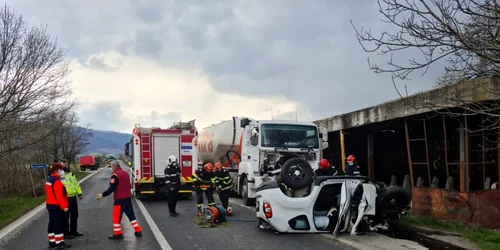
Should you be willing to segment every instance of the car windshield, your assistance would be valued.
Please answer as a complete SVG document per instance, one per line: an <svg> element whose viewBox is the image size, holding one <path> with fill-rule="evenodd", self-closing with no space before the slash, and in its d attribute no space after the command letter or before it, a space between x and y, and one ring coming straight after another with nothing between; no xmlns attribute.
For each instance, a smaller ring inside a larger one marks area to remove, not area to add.
<svg viewBox="0 0 500 250"><path fill-rule="evenodd" d="M319 148L319 141L317 133L317 129L315 126L301 125L277 124L264 124L261 126L261 130L262 137L261 146L266 147L274 147L297 148Z"/></svg>

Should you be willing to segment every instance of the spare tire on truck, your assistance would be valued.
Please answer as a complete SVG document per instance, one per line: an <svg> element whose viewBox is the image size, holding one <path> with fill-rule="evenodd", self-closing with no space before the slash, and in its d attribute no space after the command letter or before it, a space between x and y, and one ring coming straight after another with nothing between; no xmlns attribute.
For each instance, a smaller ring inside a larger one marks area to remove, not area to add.
<svg viewBox="0 0 500 250"><path fill-rule="evenodd" d="M376 210L386 215L393 215L398 214L410 204L410 198L406 191L402 187L396 186L389 186L384 189L377 195L376 202Z"/></svg>
<svg viewBox="0 0 500 250"><path fill-rule="evenodd" d="M281 172L279 177L280 181L290 188L295 189L301 189L306 187L310 185L313 178L313 170L310 164L306 161L302 159L298 158L291 158L284 163L282 167Z"/></svg>

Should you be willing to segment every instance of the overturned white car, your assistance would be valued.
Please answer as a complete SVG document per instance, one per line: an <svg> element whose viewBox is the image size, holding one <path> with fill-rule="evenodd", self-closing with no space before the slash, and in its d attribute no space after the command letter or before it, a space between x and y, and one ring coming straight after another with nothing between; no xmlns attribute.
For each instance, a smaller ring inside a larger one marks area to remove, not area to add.
<svg viewBox="0 0 500 250"><path fill-rule="evenodd" d="M409 205L409 196L403 188L396 186L386 187L385 184L363 176L321 176L313 178L308 174L310 185L303 194L292 193L285 183L290 183L292 178L284 172L280 174L286 180L283 184L280 178L264 182L256 190L256 211L259 227L263 229L270 229L282 233L325 233L329 232L335 235L339 233L348 231L352 234L357 234L367 231L376 231L380 229L387 229L387 222L389 218L399 213ZM303 166L302 170L309 172L310 166ZM304 178L299 181L304 183Z"/></svg>

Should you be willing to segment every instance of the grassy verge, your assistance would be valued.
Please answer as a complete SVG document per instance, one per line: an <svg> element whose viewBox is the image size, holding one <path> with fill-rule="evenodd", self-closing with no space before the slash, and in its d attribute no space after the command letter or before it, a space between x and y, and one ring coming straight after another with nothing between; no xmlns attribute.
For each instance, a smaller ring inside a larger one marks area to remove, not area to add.
<svg viewBox="0 0 500 250"><path fill-rule="evenodd" d="M79 181L85 177L91 174L91 172L85 172L77 171L72 172L74 173L77 180Z"/></svg>
<svg viewBox="0 0 500 250"><path fill-rule="evenodd" d="M46 200L45 195L35 197L28 197L16 196L4 198L0 198L0 229L2 229L9 224L13 222L35 208L41 204ZM74 173L78 181L91 174L91 172L81 172L77 170Z"/></svg>
<svg viewBox="0 0 500 250"><path fill-rule="evenodd" d="M402 216L402 221L409 224L448 231L453 232L459 233L463 235L472 242L478 244L482 249L487 250L498 250L500 245L500 233L492 230L484 229L479 229L471 228L467 227L462 224L455 222L449 222L439 221L432 217L424 217Z"/></svg>
<svg viewBox="0 0 500 250"><path fill-rule="evenodd" d="M21 197L17 196L5 198L0 198L0 230L6 226L22 216L33 209L41 204L45 201L45 195L35 197Z"/></svg>

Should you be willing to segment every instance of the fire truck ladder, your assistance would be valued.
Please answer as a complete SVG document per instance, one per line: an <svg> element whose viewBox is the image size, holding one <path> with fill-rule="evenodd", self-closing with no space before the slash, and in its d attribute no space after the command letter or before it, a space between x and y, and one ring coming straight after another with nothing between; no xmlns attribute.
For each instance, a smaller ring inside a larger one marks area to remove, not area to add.
<svg viewBox="0 0 500 250"><path fill-rule="evenodd" d="M143 162L143 176L146 175L152 176L151 165L151 159L150 161L151 155L151 151L150 132L145 132L141 133L142 150Z"/></svg>

